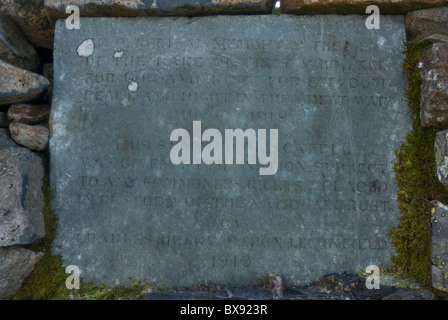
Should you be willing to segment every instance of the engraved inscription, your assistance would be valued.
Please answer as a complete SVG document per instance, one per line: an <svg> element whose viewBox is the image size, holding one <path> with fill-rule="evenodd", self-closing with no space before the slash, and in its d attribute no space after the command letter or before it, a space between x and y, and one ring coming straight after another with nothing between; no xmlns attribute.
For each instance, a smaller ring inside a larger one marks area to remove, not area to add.
<svg viewBox="0 0 448 320"><path fill-rule="evenodd" d="M51 142L51 181L54 192L53 209L59 216L59 228L54 251L63 255L63 261L79 266L85 281L125 286L129 278L171 286L193 285L203 281L226 285L257 285L267 273L278 272L291 285L302 285L331 272L356 272L360 265L387 266L394 251L388 235L398 216L394 170L395 154L412 126L410 112L405 103L405 85L401 72L402 46L405 36L402 16L383 16L380 30L366 30L363 16L281 16L274 18L267 16L249 16L115 18L85 19L79 32L74 33L57 23L55 38L55 85ZM243 137L238 144L243 153L227 150L223 138L226 129L249 129L258 132L262 129L278 133L277 145ZM275 175L259 175L263 163L251 160L254 140L268 152L277 155ZM170 151L184 140L170 141L170 134L180 127L188 138L189 151L178 155L182 160L175 164L170 160ZM221 133L222 142L207 140L193 132L196 123ZM218 165L206 165L195 160L207 146L210 158L230 154L229 159ZM86 38L95 42L95 50L90 56L78 56L76 49Z"/></svg>

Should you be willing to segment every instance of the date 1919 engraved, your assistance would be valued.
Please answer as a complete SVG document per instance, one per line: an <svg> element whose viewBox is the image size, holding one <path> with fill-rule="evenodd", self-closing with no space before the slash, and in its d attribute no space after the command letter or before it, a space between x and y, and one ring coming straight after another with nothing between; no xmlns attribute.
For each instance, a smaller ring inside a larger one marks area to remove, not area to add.
<svg viewBox="0 0 448 320"><path fill-rule="evenodd" d="M223 255L217 256L213 255L212 258L212 267L216 267L225 268L230 267L237 268L241 267L246 268L250 267L251 263L251 260L249 256L245 255Z"/></svg>

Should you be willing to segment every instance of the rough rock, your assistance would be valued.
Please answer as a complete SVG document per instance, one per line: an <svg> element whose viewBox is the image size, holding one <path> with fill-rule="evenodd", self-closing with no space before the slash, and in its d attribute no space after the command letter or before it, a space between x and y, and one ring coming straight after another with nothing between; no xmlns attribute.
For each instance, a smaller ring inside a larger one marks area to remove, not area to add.
<svg viewBox="0 0 448 320"><path fill-rule="evenodd" d="M432 264L431 268L432 274L432 284L434 288L448 293L448 219L448 206L434 200L431 215L431 227L432 231L431 250L431 260Z"/></svg>
<svg viewBox="0 0 448 320"><path fill-rule="evenodd" d="M12 122L9 127L11 135L14 141L21 145L26 147L32 150L38 151L42 151L47 148L48 144L49 134L49 130L47 127L40 125L30 125L16 122Z"/></svg>
<svg viewBox="0 0 448 320"><path fill-rule="evenodd" d="M0 59L20 68L35 71L39 64L39 59L36 51L25 38L20 30L16 26L9 17L4 14L0 13Z"/></svg>
<svg viewBox="0 0 448 320"><path fill-rule="evenodd" d="M448 0L374 0L366 2L365 0L282 0L282 10L284 13L303 14L335 13L342 14L364 14L368 5L378 5L381 14L402 14L410 11L441 6L448 5Z"/></svg>
<svg viewBox="0 0 448 320"><path fill-rule="evenodd" d="M186 15L188 16L201 14L224 13L270 13L272 5L272 0L198 0L194 1L190 0L150 0L146 1L140 0L105 0L101 1L83 0L45 0L45 5L47 8L50 19L53 20L67 17L70 15L65 13L67 5L75 5L79 7L80 11L80 16L84 17L103 16L134 16L157 15Z"/></svg>
<svg viewBox="0 0 448 320"><path fill-rule="evenodd" d="M436 43L448 43L448 35L438 34L432 34L420 40L419 42L424 44L425 45L430 45Z"/></svg>
<svg viewBox="0 0 448 320"><path fill-rule="evenodd" d="M433 300L435 295L431 292L427 290L409 290L401 288L395 292L383 298L382 300Z"/></svg>
<svg viewBox="0 0 448 320"><path fill-rule="evenodd" d="M439 8L433 8L415 11L407 13L405 19L407 34L409 39L413 39L426 37L435 34L439 34L448 35L448 7L441 7Z"/></svg>
<svg viewBox="0 0 448 320"><path fill-rule="evenodd" d="M12 139L6 138L3 137L2 139L0 136L0 150L13 147L17 147L18 146Z"/></svg>
<svg viewBox="0 0 448 320"><path fill-rule="evenodd" d="M448 188L448 130L444 130L437 133L436 135L434 148L435 152L436 169L436 173L438 178L440 182Z"/></svg>
<svg viewBox="0 0 448 320"><path fill-rule="evenodd" d="M421 107L420 116L422 125L435 127L444 129L448 127L448 67L448 43L435 43L430 46L425 48L419 65L421 82L421 99L420 103Z"/></svg>
<svg viewBox="0 0 448 320"><path fill-rule="evenodd" d="M7 115L10 122L18 122L26 124L38 124L48 122L49 117L50 113L50 105L41 105L19 104L13 104L9 109Z"/></svg>
<svg viewBox="0 0 448 320"><path fill-rule="evenodd" d="M9 299L17 292L25 278L29 275L38 261L43 257L43 253L36 253L30 250L13 246L15 247L0 248L0 300Z"/></svg>
<svg viewBox="0 0 448 320"><path fill-rule="evenodd" d="M0 60L0 105L5 105L14 103L27 102L39 97L44 94L49 85L49 81L44 77L36 73L18 68L10 64Z"/></svg>
<svg viewBox="0 0 448 320"><path fill-rule="evenodd" d="M8 128L9 126L10 121L9 120L6 112L0 112L0 128Z"/></svg>
<svg viewBox="0 0 448 320"><path fill-rule="evenodd" d="M44 201L43 194L41 189L44 169L40 158L29 150L15 145L14 142L6 138L0 137L0 246L9 246L19 244L27 244L31 243L45 235L43 215L43 209Z"/></svg>
<svg viewBox="0 0 448 320"><path fill-rule="evenodd" d="M48 19L46 10L44 6L44 0L34 0L30 1L24 0L2 0L0 3L0 12L3 12L9 15L28 40L34 47L53 48L54 30L54 26Z"/></svg>
<svg viewBox="0 0 448 320"><path fill-rule="evenodd" d="M273 294L273 299L276 300L280 300L284 299L284 293L283 280L281 276L272 274L268 276L266 283L266 287L265 289Z"/></svg>

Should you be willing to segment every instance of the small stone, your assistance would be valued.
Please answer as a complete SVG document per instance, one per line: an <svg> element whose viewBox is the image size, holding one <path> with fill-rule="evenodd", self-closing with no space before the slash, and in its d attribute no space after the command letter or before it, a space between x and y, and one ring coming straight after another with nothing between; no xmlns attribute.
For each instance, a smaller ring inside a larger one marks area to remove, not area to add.
<svg viewBox="0 0 448 320"><path fill-rule="evenodd" d="M405 18L407 34L409 39L413 39L426 37L433 34L439 34L448 35L448 7L441 7L437 8L433 8L421 10L414 11L407 13Z"/></svg>
<svg viewBox="0 0 448 320"><path fill-rule="evenodd" d="M9 17L4 14L0 13L0 59L22 69L31 70L35 71L39 64L39 59L36 51L25 38L20 30L16 26Z"/></svg>
<svg viewBox="0 0 448 320"><path fill-rule="evenodd" d="M0 246L9 246L19 244L29 244L45 236L43 213L44 199L42 191L42 182L44 171L41 159L31 151L16 145L9 139L0 137Z"/></svg>
<svg viewBox="0 0 448 320"><path fill-rule="evenodd" d="M280 300L284 299L284 290L282 278L281 276L273 274L270 274L267 279L265 287L267 287L265 289L273 294L273 299L276 300Z"/></svg>
<svg viewBox="0 0 448 320"><path fill-rule="evenodd" d="M49 122L48 121L50 113L50 105L41 105L19 104L13 104L9 109L7 115L10 122L18 122L26 124L37 124Z"/></svg>
<svg viewBox="0 0 448 320"><path fill-rule="evenodd" d="M19 289L26 277L31 273L35 266L43 256L43 253L36 253L30 250L18 247L10 247L6 248L0 248L0 300L8 299L12 297Z"/></svg>
<svg viewBox="0 0 448 320"><path fill-rule="evenodd" d="M0 112L0 128L8 128L9 126L10 121L9 120L6 112Z"/></svg>
<svg viewBox="0 0 448 320"><path fill-rule="evenodd" d="M40 125L31 125L15 122L11 123L9 128L13 139L15 142L32 150L38 151L42 151L46 149L48 145L49 135L49 130L47 127Z"/></svg>
<svg viewBox="0 0 448 320"><path fill-rule="evenodd" d="M49 85L49 81L44 77L36 73L18 68L10 64L0 60L0 105L4 105L30 101L43 95Z"/></svg>
<svg viewBox="0 0 448 320"><path fill-rule="evenodd" d="M448 43L435 43L430 46L425 48L419 65L420 71L420 77L422 82L421 89L421 99L420 103L421 107L420 116L422 125L426 126L435 127L443 129L448 128L448 67Z"/></svg>

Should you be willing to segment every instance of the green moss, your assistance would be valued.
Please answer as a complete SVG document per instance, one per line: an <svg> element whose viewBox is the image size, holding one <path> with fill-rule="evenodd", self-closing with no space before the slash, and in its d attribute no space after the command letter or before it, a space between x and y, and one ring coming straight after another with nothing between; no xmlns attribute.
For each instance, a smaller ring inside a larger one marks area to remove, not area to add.
<svg viewBox="0 0 448 320"><path fill-rule="evenodd" d="M38 252L44 252L44 256L36 266L30 276L26 279L19 290L12 299L63 299L67 297L65 285L65 280L68 275L63 270L60 256L51 255L51 248L52 242L55 237L57 228L57 217L52 213L51 206L52 193L48 183L48 177L45 175L43 183L42 190L44 197L44 206L43 211L45 226L45 237L28 246L28 249ZM45 159L43 161L45 165Z"/></svg>
<svg viewBox="0 0 448 320"><path fill-rule="evenodd" d="M395 171L398 190L397 194L401 216L398 226L391 230L390 235L396 248L396 254L393 258L394 266L398 272L417 281L427 288L431 288L430 253L431 233L430 224L431 200L436 199L446 203L448 199L448 194L445 188L438 180L435 173L436 168L434 150L434 143L437 129L422 127L420 120L420 78L418 68L418 63L423 52L424 46L416 40L405 43L405 55L404 68L407 72L409 105L415 115L413 126L413 132L407 136L406 141L396 153L397 159L395 166Z"/></svg>
<svg viewBox="0 0 448 320"><path fill-rule="evenodd" d="M57 300L86 299L104 300L141 299L145 293L154 291L161 292L166 292L167 288L157 286L153 283L146 283L130 280L130 287L119 287L95 286L92 282L83 283L81 278L80 285L80 289L67 289L65 284L67 277L71 274L65 273L63 266L61 255L51 255L52 243L56 235L58 222L57 216L51 211L51 201L53 197L48 181L48 176L44 176L42 190L44 197L44 206L43 211L46 235L41 239L30 245L23 246L36 252L44 252L44 256L36 265L32 273L26 278L21 287L12 299L15 300ZM47 160L43 155L38 153L46 167L48 165Z"/></svg>

